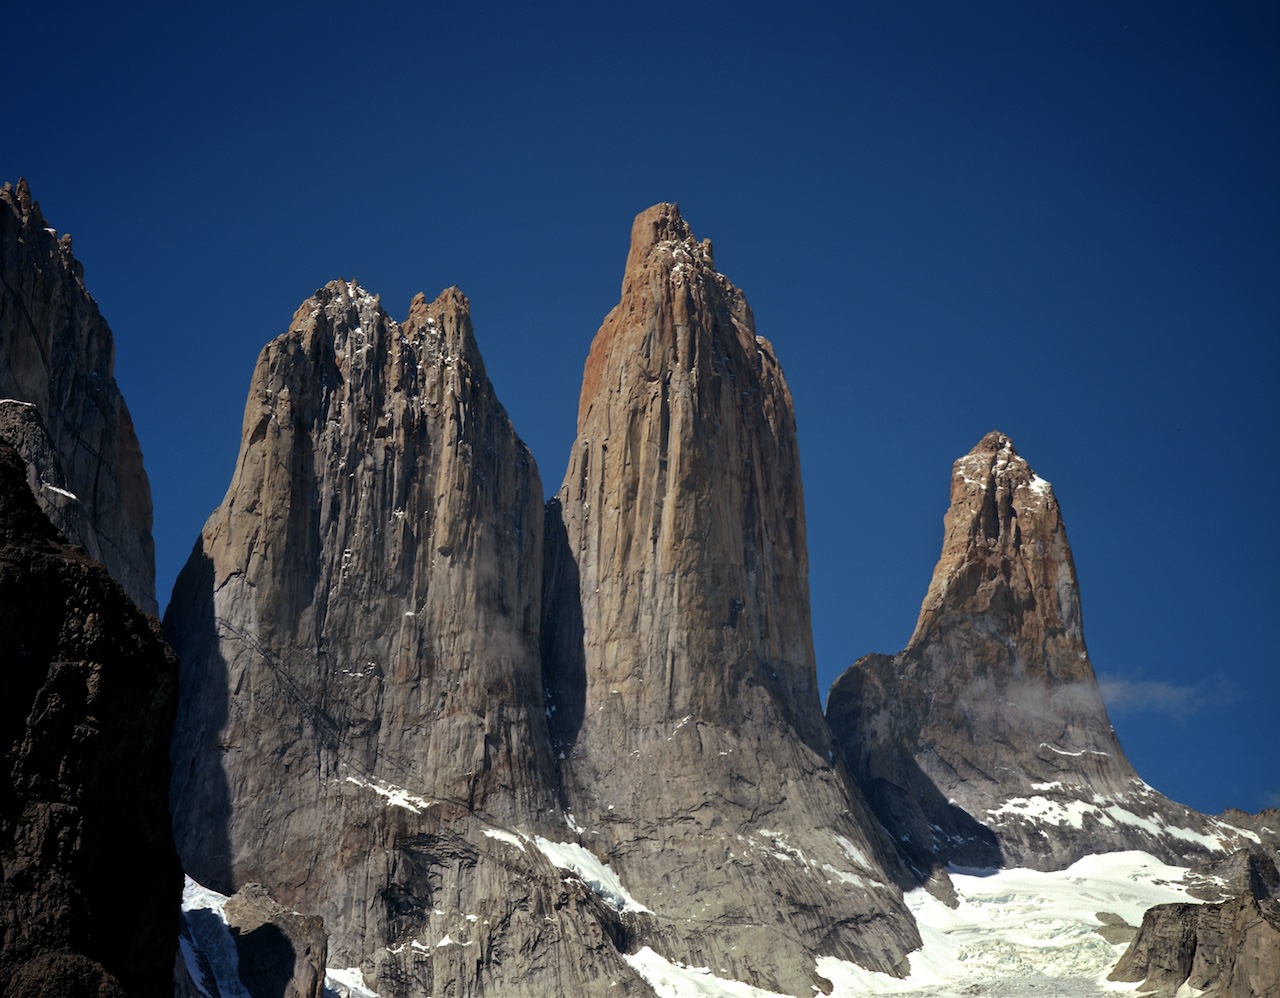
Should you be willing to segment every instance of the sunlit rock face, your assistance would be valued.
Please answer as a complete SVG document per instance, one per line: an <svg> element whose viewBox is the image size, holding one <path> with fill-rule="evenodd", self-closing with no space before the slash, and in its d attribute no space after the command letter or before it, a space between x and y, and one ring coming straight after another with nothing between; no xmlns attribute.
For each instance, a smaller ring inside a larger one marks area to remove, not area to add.
<svg viewBox="0 0 1280 998"><path fill-rule="evenodd" d="M381 995L588 993L610 978L640 986L606 936L621 920L584 888L573 897L530 836L569 834L557 805L540 667L542 492L535 464L493 393L474 339L466 299L454 288L432 302L416 297L403 324L390 319L374 296L352 283L336 280L302 304L288 330L264 348L252 379L235 475L176 585L165 628L183 658L183 681L172 793L178 842L188 874L225 894L257 882L285 907L324 917L331 965L360 968Z"/></svg>
<svg viewBox="0 0 1280 998"><path fill-rule="evenodd" d="M15 442L28 467L28 478L41 509L67 538L103 564L141 609L157 614L150 488L129 411L114 379L114 343L112 332L85 287L83 267L73 256L70 235L56 236L24 181L0 188L0 434Z"/></svg>
<svg viewBox="0 0 1280 998"><path fill-rule="evenodd" d="M1258 843L1258 834L1206 817L1163 797L1140 780L1123 754L1108 719L1085 644L1078 583L1061 513L1051 485L1034 473L1006 436L992 431L954 465L941 554L908 647L895 656L870 655L858 661L833 685L826 708L829 722L879 818L920 873L947 863L1060 869L1086 854L1140 848L1175 863Z"/></svg>
<svg viewBox="0 0 1280 998"><path fill-rule="evenodd" d="M607 858L656 921L645 939L662 956L775 991L800 994L825 985L815 974L815 957L826 954L899 971L919 938L884 865L888 847L838 762L819 707L810 625L802 488L791 398L771 344L757 335L744 294L714 269L710 243L697 241L673 204L659 204L635 219L619 303L605 319L586 361L575 442L563 484L548 513L543 642L549 698L565 803L593 849Z"/></svg>

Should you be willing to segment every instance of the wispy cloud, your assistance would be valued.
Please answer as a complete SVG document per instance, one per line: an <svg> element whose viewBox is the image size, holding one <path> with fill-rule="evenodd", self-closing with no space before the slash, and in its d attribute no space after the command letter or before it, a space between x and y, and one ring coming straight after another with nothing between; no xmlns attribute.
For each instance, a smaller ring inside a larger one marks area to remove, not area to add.
<svg viewBox="0 0 1280 998"><path fill-rule="evenodd" d="M1197 686L1183 685L1157 680L1128 679L1114 676L1098 676L1098 682L1103 698L1109 711L1116 713L1153 713L1184 719L1206 706L1206 700Z"/></svg>
<svg viewBox="0 0 1280 998"><path fill-rule="evenodd" d="M1260 795L1260 803L1262 808L1280 808L1280 788L1264 792Z"/></svg>

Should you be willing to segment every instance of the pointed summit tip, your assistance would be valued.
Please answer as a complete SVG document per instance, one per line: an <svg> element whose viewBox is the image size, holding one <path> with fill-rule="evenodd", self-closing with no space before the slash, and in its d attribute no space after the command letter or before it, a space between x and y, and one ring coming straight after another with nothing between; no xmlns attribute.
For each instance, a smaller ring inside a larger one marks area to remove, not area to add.
<svg viewBox="0 0 1280 998"><path fill-rule="evenodd" d="M1050 492L1050 483L1036 475L1028 463L1017 451L1010 437L996 429L985 435L969 452L957 460L953 467L953 486L960 483L974 485L994 480L1013 488L1027 485L1040 492Z"/></svg>
<svg viewBox="0 0 1280 998"><path fill-rule="evenodd" d="M629 252L625 272L629 274L640 268L657 253L664 253L673 264L677 256L704 264L714 270L712 244L708 238L698 242L675 202L663 202L654 205L637 215L633 222ZM688 257L678 253L677 247L684 250Z"/></svg>

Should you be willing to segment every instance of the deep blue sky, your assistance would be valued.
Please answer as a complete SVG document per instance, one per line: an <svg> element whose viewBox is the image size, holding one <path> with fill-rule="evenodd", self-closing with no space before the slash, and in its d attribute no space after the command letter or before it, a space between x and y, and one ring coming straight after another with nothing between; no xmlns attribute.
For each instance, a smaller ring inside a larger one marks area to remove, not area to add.
<svg viewBox="0 0 1280 998"><path fill-rule="evenodd" d="M718 267L744 290L786 370L797 405L808 512L814 626L822 688L862 653L900 650L910 634L939 549L951 462L994 427L1009 433L1032 466L1055 485L1076 555L1092 662L1107 684L1115 726L1138 771L1159 790L1203 810L1280 805L1280 656L1277 646L1280 456L1280 15L1275 3L882 2L839 5L648 4L636 7L469 4L166 5L27 4L6 14L0 180L27 176L52 225L72 233L88 284L117 335L117 376L135 417L153 487L161 603L232 472L248 381L257 353L317 286L354 275L402 319L412 294L458 284L471 299L478 340L498 391L553 493L568 461L583 361L592 335L617 297L632 216L657 200L677 200L697 235L714 239Z"/></svg>

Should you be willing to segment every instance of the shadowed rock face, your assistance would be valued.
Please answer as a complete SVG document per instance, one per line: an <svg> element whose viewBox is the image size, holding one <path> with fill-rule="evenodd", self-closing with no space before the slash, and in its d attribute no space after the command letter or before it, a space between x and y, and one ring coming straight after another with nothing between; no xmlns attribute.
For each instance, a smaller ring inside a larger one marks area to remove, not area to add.
<svg viewBox="0 0 1280 998"><path fill-rule="evenodd" d="M176 700L177 661L159 636L157 623L143 614L102 566L63 539L38 508L28 485L25 461L7 442L0 441L0 728L0 995L158 995L172 990L182 880L170 828L167 803L168 747Z"/></svg>
<svg viewBox="0 0 1280 998"><path fill-rule="evenodd" d="M1086 854L1129 848L1142 849L1176 863L1258 843L1258 835L1203 816L1163 797L1140 780L1124 756L1108 720L1084 642L1079 588L1060 510L1050 484L1033 473L1006 436L993 431L954 464L942 552L907 648L894 657L870 654L837 679L828 699L827 718L879 817L919 872L947 863L1063 868Z"/></svg>
<svg viewBox="0 0 1280 998"><path fill-rule="evenodd" d="M432 302L416 297L404 324L388 318L375 296L339 280L320 290L298 310L288 331L265 347L253 375L235 476L175 587L165 626L183 660L183 692L173 752L175 828L185 868L198 881L227 894L250 882L262 884L281 905L324 918L333 966L362 966L379 994L586 993L603 978L638 986L608 938L619 916L565 896L560 873L516 831L563 837L543 699L539 654L542 494L536 467L494 395L474 341L466 299L454 288Z"/></svg>
<svg viewBox="0 0 1280 998"><path fill-rule="evenodd" d="M757 334L743 294L714 269L710 244L696 241L674 205L662 204L635 219L620 302L606 317L586 361L575 442L565 479L548 515L544 658L564 799L592 849L611 863L640 902L655 912L650 944L663 956L774 990L800 994L822 983L813 973L816 954L856 959L881 970L897 969L919 938L881 861L885 844L835 758L818 699L811 637L801 480L791 399L771 345Z"/></svg>
<svg viewBox="0 0 1280 998"><path fill-rule="evenodd" d="M0 188L0 432L14 441L24 458L39 507L68 538L106 566L136 604L149 614L157 614L150 489L130 415L113 377L114 343L111 331L85 287L82 266L72 255L70 235L57 239L24 181Z"/></svg>

